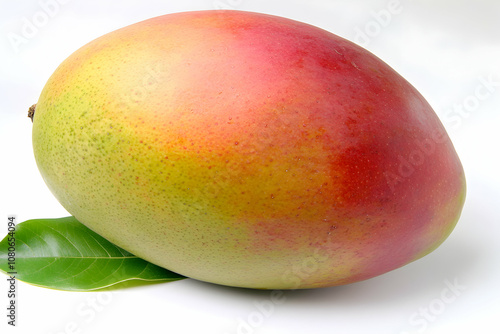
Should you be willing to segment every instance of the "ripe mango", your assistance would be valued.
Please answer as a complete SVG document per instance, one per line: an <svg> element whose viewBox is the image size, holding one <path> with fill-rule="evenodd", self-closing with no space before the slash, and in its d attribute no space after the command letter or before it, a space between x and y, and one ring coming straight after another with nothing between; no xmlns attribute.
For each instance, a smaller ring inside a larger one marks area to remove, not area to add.
<svg viewBox="0 0 500 334"><path fill-rule="evenodd" d="M33 145L36 161L44 180L57 199L79 221L117 245L153 263L191 278L231 286L265 289L302 289L348 284L385 273L429 254L447 238L458 220L465 200L465 180L463 168L450 140L434 111L417 90L384 62L366 50L325 30L288 19L256 13L223 10L179 13L152 18L115 31L88 43L65 60L48 80L40 96L33 119Z"/></svg>

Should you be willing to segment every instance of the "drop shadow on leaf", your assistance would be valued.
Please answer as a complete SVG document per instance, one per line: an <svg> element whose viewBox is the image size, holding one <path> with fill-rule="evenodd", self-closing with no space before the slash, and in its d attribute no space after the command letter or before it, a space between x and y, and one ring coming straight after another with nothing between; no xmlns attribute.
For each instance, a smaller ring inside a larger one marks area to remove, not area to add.
<svg viewBox="0 0 500 334"><path fill-rule="evenodd" d="M47 286L24 281L17 278L15 280L37 287L51 290L69 292L99 292L114 291L123 290L142 287L163 284L183 280L188 278L186 277L181 278L168 280L149 281L136 279L132 279L121 282L104 287L100 288L90 289L64 289L56 288L51 286Z"/></svg>
<svg viewBox="0 0 500 334"><path fill-rule="evenodd" d="M187 278L177 278L179 279L174 279L167 281L164 280L160 281L147 281L143 280L135 279L128 280L111 285L103 288L92 290L90 291L95 291L102 292L109 291L124 290L134 288L147 286L154 285L169 283L176 281L182 280Z"/></svg>

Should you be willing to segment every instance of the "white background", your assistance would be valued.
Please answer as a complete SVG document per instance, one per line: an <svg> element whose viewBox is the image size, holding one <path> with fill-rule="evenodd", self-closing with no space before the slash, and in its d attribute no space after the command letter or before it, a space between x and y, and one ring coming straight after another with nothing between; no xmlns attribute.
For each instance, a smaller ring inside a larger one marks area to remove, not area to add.
<svg viewBox="0 0 500 334"><path fill-rule="evenodd" d="M18 282L18 327L7 326L7 284L5 275L0 275L0 333L7 333L208 333L228 334L357 333L500 333L500 295L500 230L498 212L500 208L499 146L500 140L500 1L436 0L364 1L336 0L264 0L174 0L164 1L142 0L114 1L77 0L5 1L0 4L0 230L3 238L7 231L7 216L16 214L18 222L34 218L62 217L68 215L47 189L37 170L31 149L31 123L26 116L28 107L36 102L45 82L58 65L76 49L95 38L116 29L148 18L178 11L212 9L222 4L235 9L269 13L310 23L361 44L388 63L413 84L431 103L447 129L465 168L468 184L468 197L462 216L454 232L440 248L426 257L402 268L370 280L345 286L303 291L287 291L280 303L272 303L270 292L222 287L189 279L176 282L104 293L75 293L49 290ZM26 37L25 43L16 46L8 39L15 35ZM39 26L28 34L23 28L27 21Z"/></svg>

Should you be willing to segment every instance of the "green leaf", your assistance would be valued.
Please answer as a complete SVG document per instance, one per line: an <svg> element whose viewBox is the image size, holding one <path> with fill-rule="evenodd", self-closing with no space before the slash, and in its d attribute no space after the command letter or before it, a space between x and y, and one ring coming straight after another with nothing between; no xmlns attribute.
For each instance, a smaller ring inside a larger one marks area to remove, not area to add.
<svg viewBox="0 0 500 334"><path fill-rule="evenodd" d="M29 220L15 226L15 233L9 233L0 243L0 270L26 283L59 290L86 291L107 288L118 283L122 286L132 286L154 282L161 282L179 280L185 277L150 263L120 248L89 229L72 217L54 219L41 219ZM13 241L15 249L14 254L9 253L9 247L13 247ZM8 259L11 254L15 256L14 264Z"/></svg>

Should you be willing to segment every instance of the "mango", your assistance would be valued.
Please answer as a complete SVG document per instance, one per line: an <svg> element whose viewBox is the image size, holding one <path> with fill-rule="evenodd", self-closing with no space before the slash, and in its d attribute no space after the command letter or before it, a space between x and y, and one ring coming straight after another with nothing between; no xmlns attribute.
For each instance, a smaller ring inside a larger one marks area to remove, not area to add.
<svg viewBox="0 0 500 334"><path fill-rule="evenodd" d="M451 233L461 214L466 191L464 171L456 152L440 120L421 94L392 68L367 50L320 28L276 16L241 11L211 10L170 14L143 21L106 34L77 50L56 69L41 92L33 119L33 146L36 163L47 185L63 207L85 225L117 245L157 265L198 280L230 286L261 289L304 289L348 284L381 275L420 258L437 248Z"/></svg>

